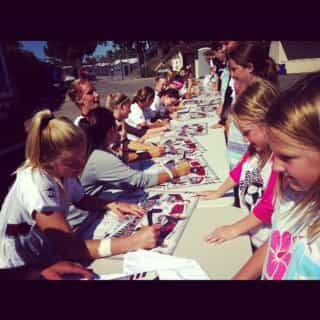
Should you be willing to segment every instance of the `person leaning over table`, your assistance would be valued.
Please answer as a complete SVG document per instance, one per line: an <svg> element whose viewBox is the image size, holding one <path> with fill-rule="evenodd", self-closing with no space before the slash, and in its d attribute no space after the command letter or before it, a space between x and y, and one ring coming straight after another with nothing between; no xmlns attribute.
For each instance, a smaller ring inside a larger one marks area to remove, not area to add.
<svg viewBox="0 0 320 320"><path fill-rule="evenodd" d="M125 121L126 129L128 136L129 140L137 140L141 137L150 134L160 134L165 131L169 130L170 127L168 121L164 121L152 123L148 123L144 113L144 110L149 108L153 101L155 93L153 88L147 86L138 90L136 94L133 98L132 103L128 117Z"/></svg>
<svg viewBox="0 0 320 320"><path fill-rule="evenodd" d="M39 112L33 117L26 144L26 159L23 165L17 169L15 181L5 199L0 214L0 268L7 268L23 266L44 265L52 264L62 260L81 261L87 261L143 248L153 248L156 244L159 231L156 226L143 229L131 236L114 239L85 239L80 237L78 233L74 232L68 222L70 205L102 215L109 209L122 219L126 213L141 217L147 212L139 206L129 203L109 201L93 196L86 195L78 178L82 171L87 160L87 141L84 132L68 119L63 117L55 118L50 110L44 110Z"/></svg>
<svg viewBox="0 0 320 320"><path fill-rule="evenodd" d="M117 138L116 122L112 112L104 108L100 107L90 111L87 118L80 121L80 126L86 134L89 143L88 154L88 160L82 172L80 180L86 195L94 195L102 198L106 198L110 196L110 189L120 190L132 194L136 191L138 191L167 182L175 178L186 175L190 173L190 164L186 161L181 161L171 170L164 167L162 172L155 174L149 174L143 171L134 170L121 160L110 148ZM74 228L78 228L80 223L82 223L86 218L90 219L91 213L76 208L72 209L72 215L69 215L69 222Z"/></svg>
<svg viewBox="0 0 320 320"><path fill-rule="evenodd" d="M119 138L115 145L112 149L118 152L122 160L127 163L129 162L150 159L154 157L159 157L163 155L165 151L164 146L156 146L150 143L141 143L137 140L135 141L131 141L127 138L127 134L126 129L124 122L127 118L130 112L131 104L129 97L124 94L120 93L112 93L107 96L106 101L106 108L112 112L116 122L118 133Z"/></svg>
<svg viewBox="0 0 320 320"><path fill-rule="evenodd" d="M160 111L161 110L160 106L161 106L160 98L159 94L167 87L167 77L165 73L162 73L155 78L155 84L154 91L155 93L153 101L149 108L144 109L143 111L146 118L151 120L152 121Z"/></svg>

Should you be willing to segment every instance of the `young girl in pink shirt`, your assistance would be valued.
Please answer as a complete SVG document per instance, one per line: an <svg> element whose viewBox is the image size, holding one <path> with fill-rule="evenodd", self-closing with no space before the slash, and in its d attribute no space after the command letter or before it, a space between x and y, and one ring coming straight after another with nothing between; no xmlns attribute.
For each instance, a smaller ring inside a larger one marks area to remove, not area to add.
<svg viewBox="0 0 320 320"><path fill-rule="evenodd" d="M277 173L273 170L273 156L268 144L264 120L269 107L278 95L277 89L269 82L258 77L244 92L239 98L235 104L232 113L233 119L246 140L250 143L247 151L242 159L230 173L230 175L225 181L217 190L198 193L204 199L216 199L220 197L229 190L239 185L239 191L240 207L248 213L247 217L233 224L219 227L207 236L206 241L210 243L221 243L248 232L250 233L253 246L256 248L261 246L267 238L269 233L272 213L274 209L274 197L276 182L278 177Z"/></svg>

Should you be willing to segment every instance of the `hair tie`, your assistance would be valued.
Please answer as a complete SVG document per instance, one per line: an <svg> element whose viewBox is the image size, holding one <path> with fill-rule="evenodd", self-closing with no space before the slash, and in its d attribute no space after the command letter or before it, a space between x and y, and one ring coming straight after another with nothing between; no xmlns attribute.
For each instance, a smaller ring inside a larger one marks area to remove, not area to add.
<svg viewBox="0 0 320 320"><path fill-rule="evenodd" d="M119 101L118 106L120 104L121 105L126 104L124 103L130 102L130 98L126 96L124 97Z"/></svg>
<svg viewBox="0 0 320 320"><path fill-rule="evenodd" d="M51 116L48 117L42 120L41 123L40 129L41 131L45 129L48 125L51 120L54 119L54 115L52 113Z"/></svg>

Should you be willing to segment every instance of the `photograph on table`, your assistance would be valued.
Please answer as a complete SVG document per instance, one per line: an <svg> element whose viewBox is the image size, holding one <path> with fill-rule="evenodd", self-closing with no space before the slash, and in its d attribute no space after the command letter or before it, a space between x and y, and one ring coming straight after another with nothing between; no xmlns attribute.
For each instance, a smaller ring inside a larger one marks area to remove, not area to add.
<svg viewBox="0 0 320 320"><path fill-rule="evenodd" d="M180 108L177 112L177 120L180 121L184 121L192 119L197 119L211 117L215 115L216 113L216 109L218 105L201 105L203 106L197 105L194 105L190 106L186 106L182 108Z"/></svg>
<svg viewBox="0 0 320 320"><path fill-rule="evenodd" d="M202 96L197 98L197 104L199 107L204 106L209 106L213 108L217 108L220 104L221 103L221 99L220 95L204 95Z"/></svg>
<svg viewBox="0 0 320 320"><path fill-rule="evenodd" d="M175 134L172 134L169 136L162 137L159 143L165 147L165 153L161 157L152 159L156 163L162 162L160 163L166 162L172 159L183 159L191 157L193 158L201 156L203 152L208 151L201 144L190 136L186 135L187 136L179 136Z"/></svg>
<svg viewBox="0 0 320 320"><path fill-rule="evenodd" d="M208 124L206 123L194 123L192 124L187 124L179 126L174 127L173 129L177 136L198 136L207 135L208 133Z"/></svg>
<svg viewBox="0 0 320 320"><path fill-rule="evenodd" d="M126 220L120 221L117 215L110 211L105 215L103 221L99 225L95 231L94 238L99 239L106 238L130 236L144 226L149 226L155 224L161 224L160 235L158 241L158 246L151 250L168 254L172 254L180 238L188 220L196 206L198 198L193 196L193 194L175 193L160 193L150 192L146 198L146 199L139 203L147 212L143 217L131 216L127 216ZM114 258L123 258L123 254L111 257Z"/></svg>
<svg viewBox="0 0 320 320"><path fill-rule="evenodd" d="M186 160L190 163L191 169L190 174L176 178L170 181L160 185L149 188L149 190L165 191L167 190L185 188L192 186L204 185L209 184L222 182L216 173L209 165L202 155L195 158L190 157L186 157L185 161ZM160 163L161 166L166 166L170 170L178 164L179 159L172 159L171 161L165 162Z"/></svg>

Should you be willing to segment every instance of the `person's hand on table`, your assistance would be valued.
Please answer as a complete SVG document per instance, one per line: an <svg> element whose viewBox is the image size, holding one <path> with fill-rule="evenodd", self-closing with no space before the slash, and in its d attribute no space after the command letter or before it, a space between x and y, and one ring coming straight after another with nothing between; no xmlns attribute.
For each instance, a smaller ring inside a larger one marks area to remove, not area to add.
<svg viewBox="0 0 320 320"><path fill-rule="evenodd" d="M215 129L222 128L225 126L219 123L217 123L213 125L209 128Z"/></svg>
<svg viewBox="0 0 320 320"><path fill-rule="evenodd" d="M107 205L108 210L109 209L120 217L120 219L124 219L125 215L134 215L140 217L141 217L147 212L143 208L135 204L132 204L124 202L112 202Z"/></svg>
<svg viewBox="0 0 320 320"><path fill-rule="evenodd" d="M169 123L169 120L167 119L158 119L156 122L160 123L164 125Z"/></svg>
<svg viewBox="0 0 320 320"><path fill-rule="evenodd" d="M224 105L220 104L216 111L216 112L220 117L222 112L223 107L223 106Z"/></svg>
<svg viewBox="0 0 320 320"><path fill-rule="evenodd" d="M170 114L171 119L177 119L178 117L178 111L175 111Z"/></svg>
<svg viewBox="0 0 320 320"><path fill-rule="evenodd" d="M157 146L153 146L155 147L149 149L148 151L153 158L155 158L163 156L165 152L165 146L161 145Z"/></svg>
<svg viewBox="0 0 320 320"><path fill-rule="evenodd" d="M211 244L214 243L219 244L224 242L225 241L230 240L238 236L238 233L234 226L230 225L225 225L227 226L222 226L215 229L213 232L206 236L205 240L206 242Z"/></svg>
<svg viewBox="0 0 320 320"><path fill-rule="evenodd" d="M189 174L191 170L191 168L189 162L185 160L181 160L183 161L179 161L179 163L174 167L173 171L173 175L176 177L184 176Z"/></svg>
<svg viewBox="0 0 320 320"><path fill-rule="evenodd" d="M171 114L174 112L176 112L178 108L179 107L175 106L171 105L173 106L167 106L167 109L170 113Z"/></svg>
<svg viewBox="0 0 320 320"><path fill-rule="evenodd" d="M220 198L220 196L218 192L216 191L205 191L197 193L197 196L201 197L200 198L200 199L207 200L214 200Z"/></svg>
<svg viewBox="0 0 320 320"><path fill-rule="evenodd" d="M160 234L161 224L155 224L151 226L145 226L143 227L137 232L132 236L132 241L135 242L135 246L134 246L136 250L141 249L151 249L156 247L158 242L158 239Z"/></svg>
<svg viewBox="0 0 320 320"><path fill-rule="evenodd" d="M66 261L62 261L64 262L59 262L45 269L41 272L41 275L47 280L63 280L63 276L71 274L76 275L78 275L89 280L93 279L94 276L93 273L86 269L80 264Z"/></svg>

